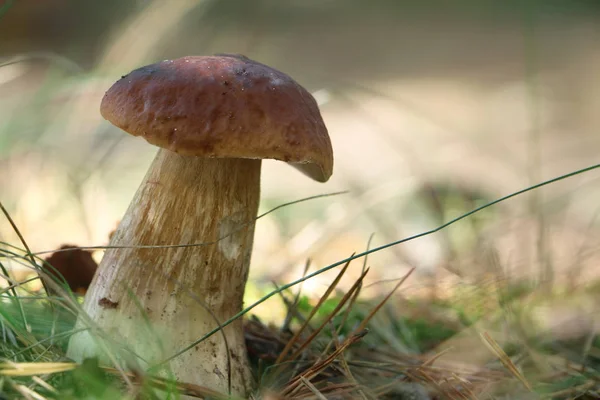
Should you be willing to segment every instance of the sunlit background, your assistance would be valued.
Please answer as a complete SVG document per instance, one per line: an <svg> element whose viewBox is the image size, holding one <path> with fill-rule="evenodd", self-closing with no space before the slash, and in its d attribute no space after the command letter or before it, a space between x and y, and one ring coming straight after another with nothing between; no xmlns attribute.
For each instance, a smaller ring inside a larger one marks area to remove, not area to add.
<svg viewBox="0 0 600 400"><path fill-rule="evenodd" d="M428 230L489 201L547 179L599 162L600 144L600 1L541 1L259 0L90 1L86 0L5 1L0 6L0 197L33 252L52 250L65 243L83 246L106 245L157 150L142 139L128 136L102 119L98 107L103 93L114 81L134 68L164 59L219 53L240 53L286 72L311 91L319 103L333 142L335 165L333 177L327 184L314 183L283 163L268 160L263 168L261 212L304 197L341 191L348 193L288 206L261 219L257 225L248 297L252 300L273 287L271 281L288 282L301 276L308 258L313 271L366 249L372 234L371 248ZM590 171L495 206L438 233L370 255L365 296L387 292L412 266L417 270L404 285L402 295L443 297L510 278L536 284L551 283L569 291L600 276L598 209L600 202L600 173ZM332 271L303 283L304 293L321 293L332 279ZM1 240L21 247L21 243L7 221L0 223ZM359 276L363 259L350 266L348 276ZM260 312L269 318L269 305Z"/></svg>

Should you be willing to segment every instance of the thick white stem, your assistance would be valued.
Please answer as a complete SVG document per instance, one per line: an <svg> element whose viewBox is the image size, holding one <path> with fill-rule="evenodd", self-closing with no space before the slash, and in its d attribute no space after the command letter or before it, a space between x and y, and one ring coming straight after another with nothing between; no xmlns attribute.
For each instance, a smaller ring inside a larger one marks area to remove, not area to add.
<svg viewBox="0 0 600 400"><path fill-rule="evenodd" d="M125 346L143 358L142 365L151 365L170 356L218 326L214 316L222 323L241 310L251 254L255 220L258 210L261 160L205 159L181 156L166 150L160 150L111 241L113 246L166 245L210 242L228 236L216 243L202 246L152 249L135 248L107 250L85 299L84 311L111 339ZM171 361L169 365L177 380L204 386L227 393L229 374L233 394L245 395L251 383L241 319L224 328L229 348L228 355L223 336L220 332ZM90 356L98 356L103 360L108 360L93 337L92 330L74 335L69 344L68 356L78 361ZM231 374L228 373L228 360L231 360ZM80 317L79 326L84 325Z"/></svg>

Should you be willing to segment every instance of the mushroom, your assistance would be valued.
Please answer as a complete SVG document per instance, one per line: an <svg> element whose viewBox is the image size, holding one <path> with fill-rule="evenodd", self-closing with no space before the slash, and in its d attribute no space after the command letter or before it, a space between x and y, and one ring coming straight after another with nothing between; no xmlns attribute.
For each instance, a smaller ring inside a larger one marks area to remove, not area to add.
<svg viewBox="0 0 600 400"><path fill-rule="evenodd" d="M60 247L60 250L64 250L68 249L69 251L59 251L44 259L45 263L53 267L45 269L49 275L53 276L60 281L64 278L64 280L72 291L79 294L85 294L94 276L97 266L96 262L92 256L92 252L80 249L75 245L65 244ZM52 283L52 278L49 277L44 279L52 294L58 294Z"/></svg>
<svg viewBox="0 0 600 400"><path fill-rule="evenodd" d="M288 162L316 181L326 182L332 174L333 158L331 143L315 99L288 75L240 55L186 57L161 62L137 69L116 82L104 96L101 106L102 116L131 135L140 136L160 148L111 241L111 247L210 243L205 245L161 248L136 247L107 249L85 298L83 308L94 324L112 339L142 357L142 365L152 365L184 348L242 310L244 290L247 279L260 194L261 159L274 159ZM243 332L242 321L238 320L223 329L226 340L217 333L171 361L169 367L176 380L244 396L252 385ZM108 360L91 331L74 334L69 344L68 356L77 361L93 356Z"/></svg>

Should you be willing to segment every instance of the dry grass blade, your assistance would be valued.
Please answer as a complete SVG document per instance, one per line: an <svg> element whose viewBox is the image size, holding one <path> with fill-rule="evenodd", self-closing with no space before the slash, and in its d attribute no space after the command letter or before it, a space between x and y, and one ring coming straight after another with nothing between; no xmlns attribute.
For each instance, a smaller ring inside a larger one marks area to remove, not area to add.
<svg viewBox="0 0 600 400"><path fill-rule="evenodd" d="M352 295L344 313L343 313L336 332L332 325L332 339L325 348L322 353L324 355L328 353L332 345L339 347L338 337L341 333L360 294L362 287L362 282L360 282ZM341 365L346 377L351 385L351 391L357 390L358 384L352 373L343 353L340 356ZM365 256L361 273L364 273L367 268L367 262L368 256ZM364 400L368 399L361 389L358 389L358 395ZM370 247L371 241L374 238L372 233L367 244L367 251ZM340 391L335 392L340 396Z"/></svg>
<svg viewBox="0 0 600 400"><path fill-rule="evenodd" d="M30 249L22 234L16 225L14 221L2 203L0 201L0 209L6 217L12 228L18 237L24 247L26 251L26 256L29 257L30 261L33 265L37 266L33 254Z"/></svg>
<svg viewBox="0 0 600 400"><path fill-rule="evenodd" d="M545 399L552 399L568 397L573 399L577 398L587 391L598 385L598 382L592 380L580 385L570 388L565 389L548 394L543 397Z"/></svg>
<svg viewBox="0 0 600 400"><path fill-rule="evenodd" d="M479 400L479 397L473 392L469 386L470 382L465 379L454 373L451 375L458 381L464 384L462 387L464 391L468 394L468 399Z"/></svg>
<svg viewBox="0 0 600 400"><path fill-rule="evenodd" d="M340 353L340 362L342 369L346 376L346 378L352 386L359 387L358 383L352 373L352 372L344 355L344 353ZM332 340L328 344L323 354L326 354L329 350L330 347L333 343L336 347L339 347L339 342L338 338L339 334L339 331L343 325L339 326L337 333L332 323L331 329L332 331ZM348 311L352 308L354 303L353 300L357 298L356 294L360 292L360 284L351 299L347 311L344 315L346 318L349 314ZM361 389L358 389L358 394L363 400L367 400L367 397Z"/></svg>
<svg viewBox="0 0 600 400"><path fill-rule="evenodd" d="M457 397L453 394L446 391L442 385L440 385L438 381L428 374L426 370L418 369L415 375L407 371L405 374L415 381L422 381L426 382L431 386L437 389L439 393L444 395L444 398L451 399L451 400L460 399L460 397Z"/></svg>
<svg viewBox="0 0 600 400"><path fill-rule="evenodd" d="M444 382L450 385L447 386L450 386L450 390L455 393L454 394L455 398L467 400L473 400L465 394L461 392L453 385L449 384L448 380L449 379L445 379Z"/></svg>
<svg viewBox="0 0 600 400"><path fill-rule="evenodd" d="M22 384L17 384L11 381L10 383L14 390L21 394L25 399L30 400L46 400L46 398Z"/></svg>
<svg viewBox="0 0 600 400"><path fill-rule="evenodd" d="M389 299L395 292L406 280L412 274L416 267L414 267L408 271L406 275L402 278L384 299L375 307L373 309L365 319L364 319L356 330L357 331L361 331L365 329L367 324L373 317Z"/></svg>
<svg viewBox="0 0 600 400"><path fill-rule="evenodd" d="M305 378L301 376L300 381L320 400L327 400L327 399L310 381Z"/></svg>
<svg viewBox="0 0 600 400"><path fill-rule="evenodd" d="M280 291L280 286L274 281L272 281L273 287L278 291L278 295L281 299L286 309L286 315L283 323L280 328L279 327L280 332L288 332L292 331L290 326L294 318L298 318L296 319L303 324L307 321L305 317L298 309L298 305L299 297L300 292L297 293L293 300L291 300L285 295L284 291ZM309 323L307 326L310 330L313 330Z"/></svg>
<svg viewBox="0 0 600 400"><path fill-rule="evenodd" d="M485 331L481 336L490 349L499 359L506 368L530 391L533 391L532 387L522 374L517 368L508 356L492 337Z"/></svg>
<svg viewBox="0 0 600 400"><path fill-rule="evenodd" d="M348 306L343 315L338 327L337 334L339 335L349 317L350 313L353 308L356 301L361 292L362 286L363 285L359 285L359 286L350 300L349 306ZM364 260L361 273L366 270L367 266L368 255L364 256ZM371 244L374 234L371 234L367 243L367 252L370 248Z"/></svg>
<svg viewBox="0 0 600 400"><path fill-rule="evenodd" d="M368 333L368 329L361 332L359 332L350 336L331 354L326 358L318 362L298 376L289 381L286 388L279 394L284 398L287 398L297 390L302 381L301 377L309 380L313 378L317 375L330 364L343 352L350 346L363 338Z"/></svg>
<svg viewBox="0 0 600 400"><path fill-rule="evenodd" d="M72 370L76 368L78 364L74 363L58 362L50 362L46 363L34 362L29 363L0 363L0 375L9 376L29 376L47 374L58 373Z"/></svg>
<svg viewBox="0 0 600 400"><path fill-rule="evenodd" d="M36 270L40 276L40 280L45 291L46 295L50 295L47 287L40 275L40 268L36 262L33 254L30 249L21 232L16 225L14 221L2 203L0 201L0 209L5 216L9 223L21 242L24 248L26 253L26 257L28 257L31 264Z"/></svg>
<svg viewBox="0 0 600 400"><path fill-rule="evenodd" d="M325 387L321 389L321 393L325 394L329 394L331 398L342 398L343 395L358 391L359 395L362 391L357 384L351 383L340 383L338 384L330 384Z"/></svg>
<svg viewBox="0 0 600 400"><path fill-rule="evenodd" d="M46 382L42 379L37 376L33 376L32 379L35 383L52 393L54 394L58 394L59 393L56 388L55 388Z"/></svg>
<svg viewBox="0 0 600 400"><path fill-rule="evenodd" d="M399 382L403 380L403 378L399 378L395 379L390 379L384 384L379 385L372 388L372 393L377 397L375 398L380 398L389 393L398 383Z"/></svg>
<svg viewBox="0 0 600 400"><path fill-rule="evenodd" d="M361 285L363 280L369 271L368 267L356 281L347 293L343 297L335 308L327 317L322 323L290 357L291 360L294 360L312 341L321 331L325 326L339 311L348 301L352 295Z"/></svg>
<svg viewBox="0 0 600 400"><path fill-rule="evenodd" d="M287 313L283 323L280 328L281 332L288 331L292 321L294 317L300 317L297 307L301 294L305 282L301 282L298 287L294 300L290 305L287 300L283 294L283 292L279 293L286 304L287 309ZM302 276L305 277L309 270L311 264L311 260L307 258L304 268Z"/></svg>
<svg viewBox="0 0 600 400"><path fill-rule="evenodd" d="M424 367L427 366L431 365L437 360L441 357L447 352L452 350L454 348L450 347L449 347L432 356L432 357L423 362L422 366Z"/></svg>
<svg viewBox="0 0 600 400"><path fill-rule="evenodd" d="M312 318L333 291L339 282L349 266L351 261L348 261L343 267L334 280L320 299L317 305L316 305L308 316L303 324L289 341L281 352L275 363L280 364L293 346L295 345L298 339Z"/></svg>

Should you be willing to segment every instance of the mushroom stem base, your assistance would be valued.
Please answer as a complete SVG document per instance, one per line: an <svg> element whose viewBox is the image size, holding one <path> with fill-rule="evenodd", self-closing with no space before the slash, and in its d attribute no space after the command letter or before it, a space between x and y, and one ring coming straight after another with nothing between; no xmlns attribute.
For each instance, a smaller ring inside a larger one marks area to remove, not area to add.
<svg viewBox="0 0 600 400"><path fill-rule="evenodd" d="M138 248L113 248L107 250L86 296L83 308L86 314L79 317L79 327L92 325L99 328L73 335L69 345L68 356L78 361L96 355L104 362L109 362L111 358L135 363L143 367L150 366L173 355L216 327L242 309L243 296L250 261L256 215L258 210L261 161L242 159L203 159L183 156L161 149L157 155L111 241L111 246L163 246L209 242L205 245L186 247ZM203 342L169 362L167 366L178 381L196 384L226 393L230 388L233 394L245 395L251 387L251 375L248 363L241 320L237 320ZM107 349L117 357L109 356Z"/></svg>

